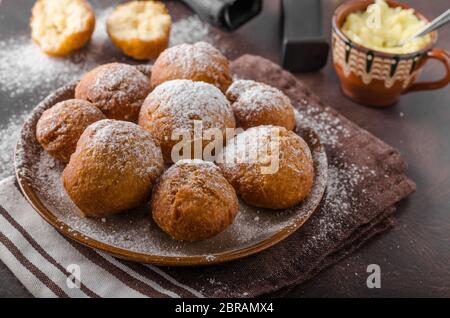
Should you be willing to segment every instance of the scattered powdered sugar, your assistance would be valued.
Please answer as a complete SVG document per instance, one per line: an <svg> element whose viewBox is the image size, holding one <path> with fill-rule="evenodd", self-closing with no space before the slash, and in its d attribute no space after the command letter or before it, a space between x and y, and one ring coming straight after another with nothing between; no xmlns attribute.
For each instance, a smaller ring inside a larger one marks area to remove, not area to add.
<svg viewBox="0 0 450 318"><path fill-rule="evenodd" d="M306 243L317 248L317 245L329 240L333 234L343 230L343 226L348 223L344 219L352 218L351 214L361 208L362 202L355 192L361 184L368 178L372 178L376 176L375 171L363 166L359 166L355 164L338 164L332 161L329 165L328 172L328 178L327 189L323 201L323 209L326 213L323 212L319 220L320 230L312 236L312 239Z"/></svg>
<svg viewBox="0 0 450 318"><path fill-rule="evenodd" d="M217 293L226 294L229 292L229 288L227 284L221 280L210 277L205 280L214 290ZM208 294L208 290L205 285L201 286L200 285L199 291L203 294Z"/></svg>
<svg viewBox="0 0 450 318"><path fill-rule="evenodd" d="M26 111L22 113L17 115L12 115L9 119L8 123L4 125L0 125L0 180L14 174L14 167L13 163L14 159L14 152L17 140L19 136L21 128L26 118L30 112Z"/></svg>
<svg viewBox="0 0 450 318"><path fill-rule="evenodd" d="M328 174L327 189L322 203L324 212L319 217L320 230L312 236L312 240L305 242L313 249L318 250L323 243L333 239L333 235L338 232L343 231L343 227L350 222L352 213L362 207L363 203L355 191L366 191L363 185L366 181L376 177L376 172L368 167L351 163L342 162L334 158L328 161ZM339 117L334 115L328 111L311 104L306 99L301 101L304 105L301 112L295 110L298 126L311 128L318 134L322 143L328 148L333 149L341 144L342 139L350 138L350 132L344 125Z"/></svg>
<svg viewBox="0 0 450 318"><path fill-rule="evenodd" d="M110 42L106 30L105 22L108 15L112 12L113 8L112 7L101 10L96 9L96 27L89 45L67 57L51 57L42 52L38 46L32 42L29 35L24 35L13 37L0 41L0 90L8 93L12 97L31 91L36 88L49 91L80 77L86 72L96 66L108 56L107 47ZM207 23L202 22L198 16L194 15L174 22L171 34L171 45L186 43L194 43L198 41L207 39L209 28Z"/></svg>
<svg viewBox="0 0 450 318"><path fill-rule="evenodd" d="M59 58L55 57L51 57L42 52L38 46L32 42L29 35L25 35L13 37L0 41L0 90L9 94L10 98L32 91L37 88L40 90L49 91L80 77L84 73L97 65L104 55L104 46L108 37L104 26L109 10L105 10L97 13L97 17L96 28L90 43L87 47L67 57Z"/></svg>
<svg viewBox="0 0 450 318"><path fill-rule="evenodd" d="M1 39L0 44L0 92L13 99L35 92L36 96L43 97L48 93L65 84L79 78L85 73L100 64L115 61L114 55L111 55L111 44L107 34L105 22L108 15L113 11L113 7L95 8L96 14L96 27L89 45L65 58L51 57L42 52L38 46L32 42L29 35L22 35ZM0 125L0 179L13 174L13 155L16 141L27 112L12 115L7 123ZM203 40L210 40L208 35L210 30L209 25L201 20L198 16L193 15L174 22L172 27L171 40L171 45L186 43L193 43Z"/></svg>
<svg viewBox="0 0 450 318"><path fill-rule="evenodd" d="M204 40L208 37L209 33L209 25L201 20L197 15L193 15L188 17L174 22L172 26L169 45L172 46L184 43L193 43Z"/></svg>
<svg viewBox="0 0 450 318"><path fill-rule="evenodd" d="M375 172L363 166L359 166L355 164L346 164L336 167L335 163L331 162L329 167L327 193L325 197L324 203L328 211L340 211L340 213L347 214L358 208L354 206L356 197L353 192L364 179L375 175Z"/></svg>
<svg viewBox="0 0 450 318"><path fill-rule="evenodd" d="M340 144L340 139L343 137L349 137L350 134L347 128L345 128L340 119L336 116L335 116L324 110L312 105L308 105L302 109L302 113L295 109L295 113L297 120L301 127L310 127L319 134L322 143L332 148L334 148Z"/></svg>

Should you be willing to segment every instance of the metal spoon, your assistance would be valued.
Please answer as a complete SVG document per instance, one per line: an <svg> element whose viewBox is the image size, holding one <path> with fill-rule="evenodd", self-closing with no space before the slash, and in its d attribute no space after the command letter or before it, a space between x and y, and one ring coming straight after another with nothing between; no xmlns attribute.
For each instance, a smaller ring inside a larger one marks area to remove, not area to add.
<svg viewBox="0 0 450 318"><path fill-rule="evenodd" d="M449 9L442 14L426 25L414 35L406 39L401 41L398 46L402 46L411 41L417 38L425 35L437 29L450 22L450 9Z"/></svg>

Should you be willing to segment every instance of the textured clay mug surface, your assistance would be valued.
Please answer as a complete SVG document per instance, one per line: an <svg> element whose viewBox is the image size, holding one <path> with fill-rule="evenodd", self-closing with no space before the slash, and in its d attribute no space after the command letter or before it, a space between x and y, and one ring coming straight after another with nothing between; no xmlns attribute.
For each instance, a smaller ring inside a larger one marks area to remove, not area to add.
<svg viewBox="0 0 450 318"><path fill-rule="evenodd" d="M365 11L370 4L375 2L372 0L351 0L338 7L333 17L332 26L332 47L333 63L340 80L343 93L358 103L371 106L386 107L395 104L402 94L415 91L440 89L444 87L450 83L450 53L442 49L434 48L438 36L436 31L431 34L432 39L428 45L419 51L407 54L395 54L382 52L366 48L352 41L342 32L341 28L349 14L358 11ZM431 59L435 59L443 63L446 70L445 76L440 80L428 82L415 82L426 62ZM410 6L391 0L386 0L389 6L409 9ZM429 21L421 13L414 13L422 20Z"/></svg>

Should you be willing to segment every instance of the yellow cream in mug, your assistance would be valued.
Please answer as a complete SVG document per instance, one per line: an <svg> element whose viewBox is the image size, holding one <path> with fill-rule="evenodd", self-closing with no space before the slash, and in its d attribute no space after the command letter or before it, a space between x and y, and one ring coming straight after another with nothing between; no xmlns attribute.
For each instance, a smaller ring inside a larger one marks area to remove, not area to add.
<svg viewBox="0 0 450 318"><path fill-rule="evenodd" d="M342 30L347 37L356 43L371 49L389 53L402 54L412 53L420 50L426 46L431 40L431 36L429 35L410 41L402 46L397 46L403 41L411 36L424 26L426 22L418 18L414 13L414 9L405 9L398 7L392 8L383 0L376 0L375 3L369 6L366 11L362 12L351 13L347 18L342 28Z"/></svg>

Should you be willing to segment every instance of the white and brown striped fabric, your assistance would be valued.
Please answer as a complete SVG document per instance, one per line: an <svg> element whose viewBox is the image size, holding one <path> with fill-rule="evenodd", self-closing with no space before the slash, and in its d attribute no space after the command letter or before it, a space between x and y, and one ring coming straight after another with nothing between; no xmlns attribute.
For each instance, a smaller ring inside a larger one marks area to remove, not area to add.
<svg viewBox="0 0 450 318"><path fill-rule="evenodd" d="M83 246L63 237L40 217L27 202L17 187L13 176L0 182L0 258L28 290L36 297L170 297L174 298L183 297L204 297L201 293L177 281L158 268L125 262ZM74 285L66 282L72 275L67 269L72 263L79 266L81 283L78 288L70 288Z"/></svg>
<svg viewBox="0 0 450 318"><path fill-rule="evenodd" d="M309 279L325 268L335 263L352 252L370 238L392 226L392 221L389 216L395 210L391 208L383 213L372 222L360 228L343 244L323 259L310 271L304 271L300 276L293 275L292 271L300 270L308 263L299 263L299 268L282 265L279 260L296 252L282 245L280 249L271 249L272 253L266 252L260 254L263 259L270 259L263 262L256 256L232 263L200 268L162 268L123 261L81 245L62 236L33 210L20 191L14 177L10 177L0 182L0 258L34 297L90 297L94 298L105 297L190 297L252 297L264 294L276 296L282 295L297 284ZM80 269L80 283L78 288L70 288L67 280L73 281L68 266L75 263ZM278 284L273 281L273 274L280 275L280 271L289 274L290 279ZM258 270L256 264L265 264L266 270Z"/></svg>

